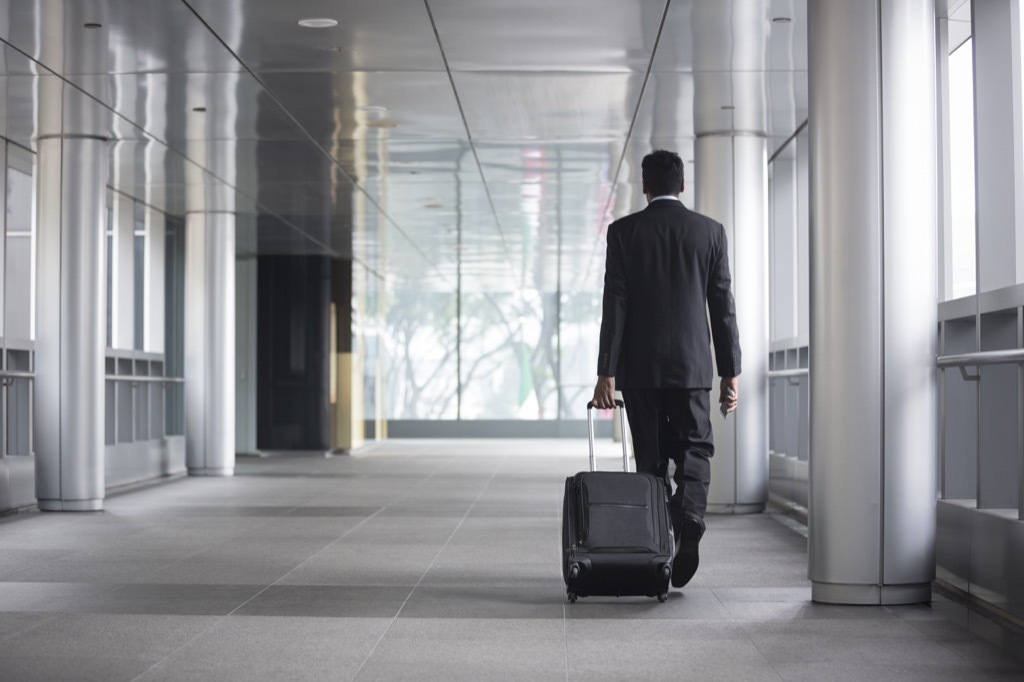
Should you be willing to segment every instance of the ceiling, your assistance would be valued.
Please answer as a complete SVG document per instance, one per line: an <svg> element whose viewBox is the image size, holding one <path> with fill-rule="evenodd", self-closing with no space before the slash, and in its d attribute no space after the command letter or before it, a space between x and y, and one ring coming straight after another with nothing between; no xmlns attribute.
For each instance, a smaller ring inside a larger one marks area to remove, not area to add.
<svg viewBox="0 0 1024 682"><path fill-rule="evenodd" d="M236 212L239 254L323 254L351 256L395 287L508 291L574 291L594 287L603 270L603 231L610 220L640 207L639 161L652 148L676 149L687 163L687 202L692 204L694 139L699 133L737 131L767 135L769 155L807 119L806 8L803 0L275 0L0 0L1 135L31 150L50 124L39 112L60 97L64 131L111 136L111 187L172 215L198 209ZM310 17L335 19L334 28L303 28L297 21Z"/></svg>

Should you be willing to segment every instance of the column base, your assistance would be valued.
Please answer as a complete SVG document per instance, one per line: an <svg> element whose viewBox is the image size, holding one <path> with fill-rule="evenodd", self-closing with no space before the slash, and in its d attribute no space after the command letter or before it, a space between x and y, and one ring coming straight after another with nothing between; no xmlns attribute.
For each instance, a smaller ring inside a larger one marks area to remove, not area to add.
<svg viewBox="0 0 1024 682"><path fill-rule="evenodd" d="M189 476L209 476L228 477L234 475L234 467L228 468L188 468L187 471Z"/></svg>
<svg viewBox="0 0 1024 682"><path fill-rule="evenodd" d="M49 500L37 499L37 507L42 511L103 511L104 499L100 499L82 500Z"/></svg>
<svg viewBox="0 0 1024 682"><path fill-rule="evenodd" d="M727 515L752 514L763 513L766 508L766 504L731 504L709 503L705 513Z"/></svg>
<svg viewBox="0 0 1024 682"><path fill-rule="evenodd" d="M812 601L818 603L852 605L896 605L926 603L932 600L932 583L881 586L871 585L837 584L816 582L812 582Z"/></svg>

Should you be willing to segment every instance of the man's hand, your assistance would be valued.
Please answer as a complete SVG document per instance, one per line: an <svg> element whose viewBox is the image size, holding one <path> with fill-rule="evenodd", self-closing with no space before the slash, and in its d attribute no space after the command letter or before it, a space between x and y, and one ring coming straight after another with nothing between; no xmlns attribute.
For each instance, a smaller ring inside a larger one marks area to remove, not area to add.
<svg viewBox="0 0 1024 682"><path fill-rule="evenodd" d="M604 376L599 376L595 388L592 402L595 408L604 409L613 409L615 405L614 400L614 377Z"/></svg>
<svg viewBox="0 0 1024 682"><path fill-rule="evenodd" d="M730 377L728 378L722 378L721 383L719 403L725 405L727 414L736 410L738 403L738 377Z"/></svg>

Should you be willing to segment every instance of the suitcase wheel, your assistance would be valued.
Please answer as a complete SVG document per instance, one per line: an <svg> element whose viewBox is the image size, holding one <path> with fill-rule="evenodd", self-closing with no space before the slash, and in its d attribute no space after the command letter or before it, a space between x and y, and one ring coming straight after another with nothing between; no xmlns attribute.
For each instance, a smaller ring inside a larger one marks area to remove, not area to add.
<svg viewBox="0 0 1024 682"><path fill-rule="evenodd" d="M567 594L568 599L570 603L576 603L578 597L577 596L575 592L570 591Z"/></svg>
<svg viewBox="0 0 1024 682"><path fill-rule="evenodd" d="M662 576L666 581L670 579L671 575L671 565L667 563L662 564L661 570Z"/></svg>
<svg viewBox="0 0 1024 682"><path fill-rule="evenodd" d="M668 598L668 594L666 593L662 593L658 595L658 601L662 603L666 602Z"/></svg>
<svg viewBox="0 0 1024 682"><path fill-rule="evenodd" d="M580 574L580 565L575 562L571 564L569 571L569 575L571 579L577 579Z"/></svg>

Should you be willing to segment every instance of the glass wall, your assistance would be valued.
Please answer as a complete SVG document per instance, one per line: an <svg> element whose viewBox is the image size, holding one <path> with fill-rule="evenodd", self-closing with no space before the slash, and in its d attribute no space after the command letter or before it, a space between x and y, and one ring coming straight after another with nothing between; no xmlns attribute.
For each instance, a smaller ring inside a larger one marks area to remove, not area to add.
<svg viewBox="0 0 1024 682"><path fill-rule="evenodd" d="M949 228L950 244L949 283L944 298L957 298L976 294L976 252L975 189L973 52L973 42L969 39L957 48L948 57L948 124L950 189L949 194Z"/></svg>

